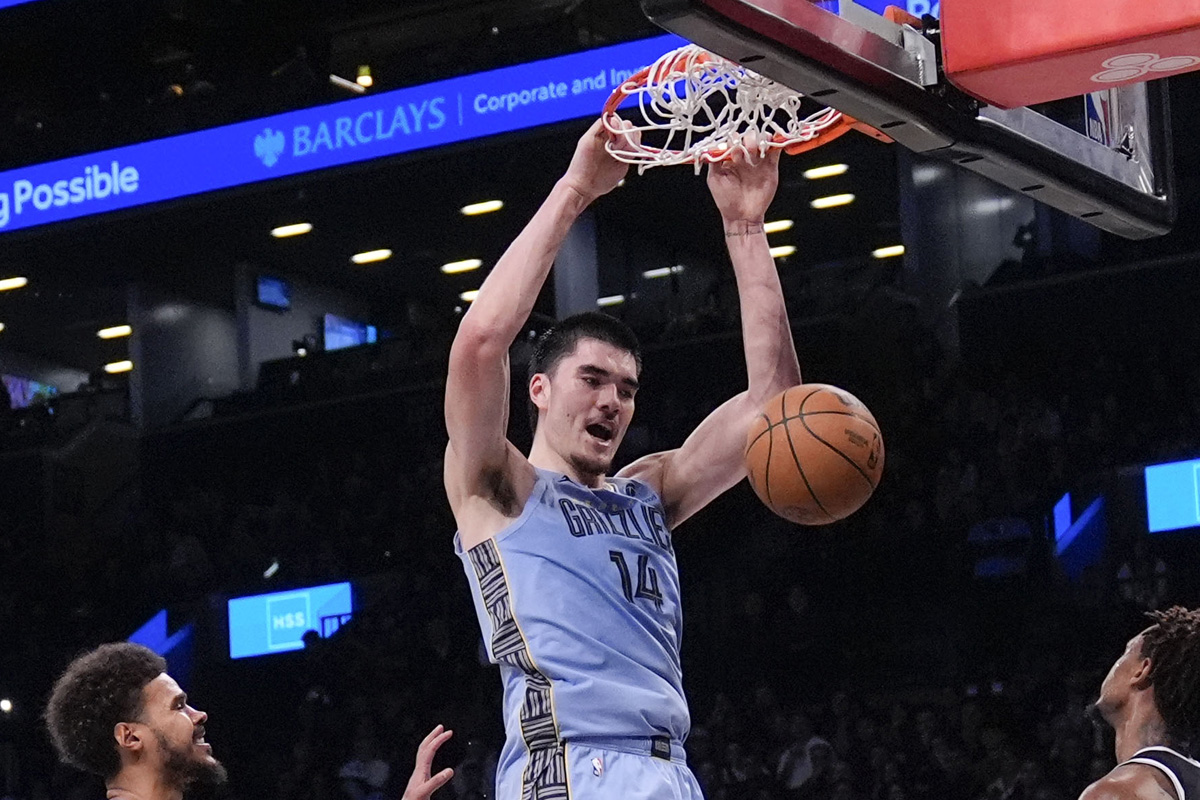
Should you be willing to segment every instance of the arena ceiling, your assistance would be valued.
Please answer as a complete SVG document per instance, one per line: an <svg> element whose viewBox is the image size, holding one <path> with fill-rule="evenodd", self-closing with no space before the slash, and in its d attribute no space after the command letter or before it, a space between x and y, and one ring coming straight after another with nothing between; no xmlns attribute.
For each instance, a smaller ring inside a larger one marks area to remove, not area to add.
<svg viewBox="0 0 1200 800"><path fill-rule="evenodd" d="M655 34L632 0L444 0L412 3L370 0L40 0L0 12L0 170L346 99L328 80L329 73L352 77L360 63L370 63L378 92ZM0 235L0 272L29 276L29 288L0 295L1 347L36 354L92 371L109 358L111 347L95 340L95 329L123 321L123 284L137 280L168 286L210 303L231 304L232 271L241 262L369 291L381 316L415 303L435 313L452 313L460 292L478 285L483 273L442 276L439 264L466 257L493 264L564 168L583 120L126 212ZM786 159L773 216L797 221L772 244L796 244L797 254L780 262L783 274L860 259L872 247L900 242L894 150L856 135L801 157ZM631 248L646 244L674 263L709 258L722 250L718 219L702 180L684 168L637 175L596 206L602 236L627 236ZM602 265L601 293L626 291L641 279L620 262ZM841 209L817 213L807 203L834 190L853 192L859 201ZM301 220L314 223L313 234L283 241L267 235L272 226ZM837 162L850 164L848 173L827 183L802 178L806 168ZM465 202L504 199L502 212L468 219L457 211ZM392 260L361 266L350 263L349 254L380 247L394 250Z"/></svg>

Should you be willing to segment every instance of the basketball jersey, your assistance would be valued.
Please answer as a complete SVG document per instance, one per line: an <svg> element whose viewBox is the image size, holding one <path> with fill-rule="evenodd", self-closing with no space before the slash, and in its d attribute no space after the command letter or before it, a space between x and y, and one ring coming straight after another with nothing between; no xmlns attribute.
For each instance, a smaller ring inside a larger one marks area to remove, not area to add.
<svg viewBox="0 0 1200 800"><path fill-rule="evenodd" d="M498 776L527 764L526 774L545 775L564 769L561 742L574 740L666 737L682 743L689 731L690 719L682 687L680 644L682 623L677 565L661 499L649 486L637 480L609 478L601 489L590 489L559 473L538 469L535 486L520 516L498 535L464 552L456 534L455 551L464 562L488 656L502 671L506 739L498 766Z"/></svg>
<svg viewBox="0 0 1200 800"><path fill-rule="evenodd" d="M1121 764L1142 764L1156 768L1165 773L1174 787L1177 800L1200 800L1200 763L1165 746L1151 746L1139 750L1129 759Z"/></svg>

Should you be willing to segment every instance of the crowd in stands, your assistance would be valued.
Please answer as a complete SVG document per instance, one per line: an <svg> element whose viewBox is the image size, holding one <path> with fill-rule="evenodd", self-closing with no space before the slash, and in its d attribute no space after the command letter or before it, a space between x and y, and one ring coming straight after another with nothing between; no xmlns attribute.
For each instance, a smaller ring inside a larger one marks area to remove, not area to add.
<svg viewBox="0 0 1200 800"><path fill-rule="evenodd" d="M921 800L1070 800L1112 765L1111 743L1085 713L1104 673L1144 609L1196 598L1171 568L1172 560L1130 530L1113 529L1106 552L1083 581L1068 582L1055 562L1044 520L1057 496L1097 473L1125 464L1195 454L1200 447L1200 368L1170 345L1049 352L1034 362L949 358L926 340L897 343L909 355L903 366L879 370L828 354L805 377L850 388L871 406L885 433L888 465L876 497L855 517L829 528L801 531L773 517L742 486L682 528L676 541L685 594L684 668L694 718L688 760L712 800ZM142 446L140 477L93 519L66 514L52 496L7 503L0 538L1 689L24 698L24 717L0 720L0 798L66 800L96 796L99 787L55 767L35 715L55 670L83 646L124 637L158 607L201 617L224 597L348 579L370 583L370 602L328 640L310 634L303 653L197 668L194 698L212 713L210 741L230 768L232 796L292 800L380 800L400 797L418 740L437 722L456 730L439 763L457 768L446 798L490 798L501 729L499 674L483 658L465 577L450 545L454 527L442 490L440 397L429 389L243 419L217 420L148 437ZM667 344L647 354L648 392L624 456L675 445L728 391L726 382L686 369L689 359ZM999 575L980 570L976 541L996 523L1022 532L1021 556ZM222 662L220 631L196 659ZM701 345L712 354L739 347L732 339ZM32 463L0 461L11 477ZM56 476L37 473L33 484L52 485Z"/></svg>

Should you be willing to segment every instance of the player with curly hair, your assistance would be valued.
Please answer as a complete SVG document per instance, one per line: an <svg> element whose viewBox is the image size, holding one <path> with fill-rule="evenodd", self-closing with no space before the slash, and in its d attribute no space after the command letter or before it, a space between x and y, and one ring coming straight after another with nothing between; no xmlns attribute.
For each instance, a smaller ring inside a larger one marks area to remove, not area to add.
<svg viewBox="0 0 1200 800"><path fill-rule="evenodd" d="M1200 745L1200 611L1176 607L1147 614L1156 623L1131 639L1102 684L1095 709L1116 732L1117 767L1086 789L1079 800L1200 800L1200 763L1196 759Z"/></svg>
<svg viewBox="0 0 1200 800"><path fill-rule="evenodd" d="M217 785L226 781L226 769L214 756L205 736L206 713L191 706L187 695L166 671L166 661L145 646L129 643L105 644L76 658L55 683L44 717L55 749L63 762L105 779L107 800L180 800L188 787L195 785ZM438 726L421 742L413 774L402 800L425 800L452 777L454 771L446 769L431 777L430 767L435 753L452 734Z"/></svg>

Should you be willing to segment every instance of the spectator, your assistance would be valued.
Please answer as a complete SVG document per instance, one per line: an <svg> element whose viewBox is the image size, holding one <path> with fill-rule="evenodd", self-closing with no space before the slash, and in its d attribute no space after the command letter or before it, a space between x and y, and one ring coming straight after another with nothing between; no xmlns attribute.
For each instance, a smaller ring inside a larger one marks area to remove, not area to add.
<svg viewBox="0 0 1200 800"><path fill-rule="evenodd" d="M793 713L789 721L789 737L787 746L780 755L774 774L789 798L801 798L810 796L822 766L828 766L827 754L832 751L829 742L815 735L810 720L803 713Z"/></svg>
<svg viewBox="0 0 1200 800"><path fill-rule="evenodd" d="M338 772L343 796L348 800L383 800L385 788L390 776L390 766L380 758L376 740L370 734L360 733L354 742L351 756L341 767Z"/></svg>

